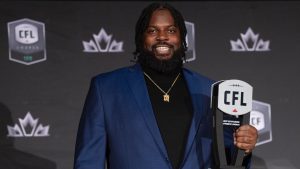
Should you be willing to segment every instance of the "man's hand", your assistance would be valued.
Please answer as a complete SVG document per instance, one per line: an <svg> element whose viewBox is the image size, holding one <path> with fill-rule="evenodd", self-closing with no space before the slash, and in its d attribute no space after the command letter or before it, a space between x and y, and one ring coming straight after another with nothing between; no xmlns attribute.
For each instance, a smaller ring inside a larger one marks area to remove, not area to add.
<svg viewBox="0 0 300 169"><path fill-rule="evenodd" d="M258 132L255 127L254 127L250 125L243 125L239 127L234 134L234 144L239 148L245 150L245 153L251 153L254 148L257 141L258 136Z"/></svg>

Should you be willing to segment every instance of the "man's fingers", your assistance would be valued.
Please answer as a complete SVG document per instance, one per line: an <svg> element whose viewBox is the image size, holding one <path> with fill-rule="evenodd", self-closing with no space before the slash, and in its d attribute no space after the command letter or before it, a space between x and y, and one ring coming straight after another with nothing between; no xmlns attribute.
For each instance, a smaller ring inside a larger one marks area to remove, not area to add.
<svg viewBox="0 0 300 169"><path fill-rule="evenodd" d="M236 137L235 137L234 141L237 142L243 143L254 144L256 143L256 138L244 136L238 136Z"/></svg>
<svg viewBox="0 0 300 169"><path fill-rule="evenodd" d="M250 144L237 142L236 145L239 149L245 150L246 153L248 153L252 151L253 148L254 150L254 148L253 144Z"/></svg>
<svg viewBox="0 0 300 169"><path fill-rule="evenodd" d="M240 149L246 150L245 151L245 153L250 153L254 148L257 141L258 136L258 132L257 131L253 126L249 125L243 125L238 128L234 134L234 144Z"/></svg>
<svg viewBox="0 0 300 169"><path fill-rule="evenodd" d="M252 134L256 134L257 132L256 128L250 125L244 125L240 127L235 131L238 132L244 132L242 131L247 132L248 132Z"/></svg>

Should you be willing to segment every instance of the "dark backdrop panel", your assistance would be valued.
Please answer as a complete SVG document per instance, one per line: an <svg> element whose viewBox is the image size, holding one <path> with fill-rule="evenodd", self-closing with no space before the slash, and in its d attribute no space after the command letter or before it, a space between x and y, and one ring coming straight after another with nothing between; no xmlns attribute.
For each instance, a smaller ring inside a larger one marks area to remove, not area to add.
<svg viewBox="0 0 300 169"><path fill-rule="evenodd" d="M135 23L141 11L149 2L130 1L126 2L58 2L0 2L0 113L1 163L0 168L10 162L17 168L45 168L72 169L76 133L81 112L91 77L97 74L132 64L134 45L134 29ZM300 136L298 136L300 125L298 121L300 116L297 109L300 86L299 72L300 34L300 3L296 2L172 2L172 4L182 12L186 21L194 23L195 33L196 60L184 65L215 80L236 78L246 81L254 86L254 99L270 104L272 108L272 127L273 141L259 146L254 150L254 167L259 168L268 168L272 169L281 168L290 169L299 168L299 148ZM47 60L29 66L15 62L9 60L9 52L7 22L27 18L41 22L45 24L45 30ZM20 125L19 120L24 118L28 112L44 126L49 125L49 136L41 137L7 137L7 126ZM257 51L235 52L231 51L230 40L241 38L240 34L246 32L249 27L265 41L270 40L269 51ZM122 52L85 53L82 42L93 40L93 34L98 34L101 28L117 42L123 42Z"/></svg>

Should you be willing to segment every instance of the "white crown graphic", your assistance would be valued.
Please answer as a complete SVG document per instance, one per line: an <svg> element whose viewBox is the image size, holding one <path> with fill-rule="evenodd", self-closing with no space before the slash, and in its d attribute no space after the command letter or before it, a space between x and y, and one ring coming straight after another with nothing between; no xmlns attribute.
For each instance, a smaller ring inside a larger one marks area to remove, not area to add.
<svg viewBox="0 0 300 169"><path fill-rule="evenodd" d="M241 39L237 39L237 41L230 40L231 46L231 51L239 52L248 51L270 51L269 47L270 41L264 41L261 39L259 39L259 34L254 34L254 33L250 27L249 27L245 34L239 34L241 35ZM251 44L252 42L252 46Z"/></svg>
<svg viewBox="0 0 300 169"><path fill-rule="evenodd" d="M29 111L24 118L24 119L19 118L20 127L18 124L13 125L15 126L13 127L8 125L7 127L8 131L8 136L11 137L44 137L49 136L49 125L45 126L44 126L41 124L38 125L38 117L37 119L33 119L33 118Z"/></svg>
<svg viewBox="0 0 300 169"><path fill-rule="evenodd" d="M97 52L122 52L123 50L123 42L118 42L115 40L112 41L112 35L108 35L104 29L102 27L100 31L98 34L99 35L93 34L93 38L95 39L91 39L89 42L83 41L82 41L84 49L83 51L86 52L96 53Z"/></svg>

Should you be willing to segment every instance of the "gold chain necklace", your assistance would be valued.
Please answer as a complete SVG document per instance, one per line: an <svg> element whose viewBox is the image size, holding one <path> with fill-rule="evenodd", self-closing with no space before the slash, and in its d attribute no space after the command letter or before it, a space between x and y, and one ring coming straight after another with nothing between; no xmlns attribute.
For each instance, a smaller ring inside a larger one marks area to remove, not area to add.
<svg viewBox="0 0 300 169"><path fill-rule="evenodd" d="M156 84L148 74L144 72L144 74L157 88L163 93L164 93L163 97L163 101L165 102L169 102L170 98L170 95L167 93L169 93L176 82L178 78L180 75L180 73L179 73L168 90L167 91L166 93L163 89L162 90L160 86Z"/></svg>

